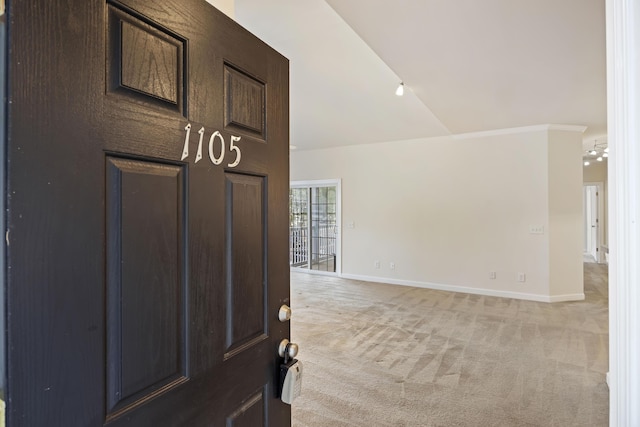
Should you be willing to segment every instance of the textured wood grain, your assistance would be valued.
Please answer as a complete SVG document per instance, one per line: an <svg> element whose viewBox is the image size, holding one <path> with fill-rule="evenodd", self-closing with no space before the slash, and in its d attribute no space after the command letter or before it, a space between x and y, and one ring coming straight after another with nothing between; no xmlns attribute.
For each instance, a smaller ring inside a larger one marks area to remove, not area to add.
<svg viewBox="0 0 640 427"><path fill-rule="evenodd" d="M119 3L114 3L108 7L107 25L108 29L107 68L107 79L109 92L132 102L137 102L184 114L184 108L187 103L185 99L185 88L188 72L185 68L187 54L186 41L183 37Z"/></svg>
<svg viewBox="0 0 640 427"><path fill-rule="evenodd" d="M181 59L178 49L178 41L174 44L129 23L122 21L121 32L122 55L121 66L121 77L123 85L139 91L178 104L178 90L180 73L178 69Z"/></svg>
<svg viewBox="0 0 640 427"><path fill-rule="evenodd" d="M241 71L235 69L227 64L225 64L224 76L225 82L225 92L224 96L225 104L225 127L231 130L237 129L246 132L263 139L265 138L265 91L265 85L261 82Z"/></svg>
<svg viewBox="0 0 640 427"><path fill-rule="evenodd" d="M104 34L103 27L104 5L99 2L75 2L72 13L59 2L20 1L12 3L8 11L9 31L7 101L7 224L9 239L7 250L7 291L8 395L7 422L12 426L70 425L70 414L83 425L97 425L102 422L104 401L104 300L100 297L104 292L104 274L102 250L94 246L103 241L103 155L88 155L100 140L96 132L101 126L95 105L104 91L103 71L94 74L90 70L104 70ZM82 174L81 180L78 172L92 169L98 173Z"/></svg>

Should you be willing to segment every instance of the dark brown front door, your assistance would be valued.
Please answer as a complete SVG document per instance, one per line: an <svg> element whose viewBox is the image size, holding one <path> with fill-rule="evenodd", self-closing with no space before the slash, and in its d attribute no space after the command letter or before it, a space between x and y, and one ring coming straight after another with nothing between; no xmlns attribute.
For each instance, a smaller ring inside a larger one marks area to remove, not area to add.
<svg viewBox="0 0 640 427"><path fill-rule="evenodd" d="M203 0L8 0L7 231L7 395L8 426L290 426L290 408L277 399L278 342L289 337L289 324L278 322L278 308L290 299L287 255L288 141L288 61Z"/></svg>

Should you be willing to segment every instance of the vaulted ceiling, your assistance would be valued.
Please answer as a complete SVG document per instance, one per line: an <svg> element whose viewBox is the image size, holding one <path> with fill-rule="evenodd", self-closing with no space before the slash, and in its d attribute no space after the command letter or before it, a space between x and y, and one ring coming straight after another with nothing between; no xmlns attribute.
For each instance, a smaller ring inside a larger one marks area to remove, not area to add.
<svg viewBox="0 0 640 427"><path fill-rule="evenodd" d="M603 0L370 0L235 0L235 13L237 21L290 59L291 85L291 143L301 149L410 139L542 124L586 125L585 145L606 139L605 17ZM405 95L399 98L393 93L401 80L405 83Z"/></svg>

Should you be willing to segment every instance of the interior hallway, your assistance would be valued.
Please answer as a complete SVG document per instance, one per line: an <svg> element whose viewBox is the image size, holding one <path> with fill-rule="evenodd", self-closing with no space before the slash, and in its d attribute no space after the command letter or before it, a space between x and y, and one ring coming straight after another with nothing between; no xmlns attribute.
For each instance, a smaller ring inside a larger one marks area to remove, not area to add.
<svg viewBox="0 0 640 427"><path fill-rule="evenodd" d="M293 272L291 280L292 308L292 340L300 345L299 359L304 362L303 394L293 403L293 427L358 426L608 426L609 392L604 378L608 368L608 294L607 265L585 263L585 301L553 304L362 282Z"/></svg>

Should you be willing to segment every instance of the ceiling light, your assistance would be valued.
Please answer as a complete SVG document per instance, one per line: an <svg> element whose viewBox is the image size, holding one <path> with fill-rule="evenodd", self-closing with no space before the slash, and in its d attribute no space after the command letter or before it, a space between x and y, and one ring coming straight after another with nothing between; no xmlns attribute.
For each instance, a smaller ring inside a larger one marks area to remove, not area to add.
<svg viewBox="0 0 640 427"><path fill-rule="evenodd" d="M590 162L588 161L584 161L584 166L589 166L590 164Z"/></svg>
<svg viewBox="0 0 640 427"><path fill-rule="evenodd" d="M602 157L598 157L596 160L600 162L604 160L603 159Z"/></svg>
<svg viewBox="0 0 640 427"><path fill-rule="evenodd" d="M609 148L607 146L604 150L605 153L608 153L609 152Z"/></svg>
<svg viewBox="0 0 640 427"><path fill-rule="evenodd" d="M602 156L602 157L606 158L610 155L606 152L604 152Z"/></svg>
<svg viewBox="0 0 640 427"><path fill-rule="evenodd" d="M592 155L596 155L597 153L595 149L588 152L590 153L588 154Z"/></svg>
<svg viewBox="0 0 640 427"><path fill-rule="evenodd" d="M405 83L401 82L398 87L395 93L398 96L403 96L404 92L404 84Z"/></svg>

